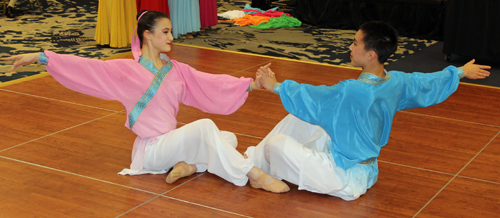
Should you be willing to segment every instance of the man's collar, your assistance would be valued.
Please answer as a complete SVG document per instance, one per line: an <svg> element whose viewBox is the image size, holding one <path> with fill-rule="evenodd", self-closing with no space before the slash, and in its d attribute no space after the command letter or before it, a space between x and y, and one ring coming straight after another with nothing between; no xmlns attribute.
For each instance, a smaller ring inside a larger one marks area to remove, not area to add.
<svg viewBox="0 0 500 218"><path fill-rule="evenodd" d="M370 73L363 73L359 76L358 80L365 83L373 85L378 85L383 83L390 79L391 75L384 69L385 74L386 74L385 78L382 78Z"/></svg>

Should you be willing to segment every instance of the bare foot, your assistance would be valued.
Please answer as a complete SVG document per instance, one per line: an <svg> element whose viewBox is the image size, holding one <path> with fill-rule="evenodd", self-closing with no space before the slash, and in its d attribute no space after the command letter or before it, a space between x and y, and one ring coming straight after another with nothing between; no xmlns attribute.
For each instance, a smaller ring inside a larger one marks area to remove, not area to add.
<svg viewBox="0 0 500 218"><path fill-rule="evenodd" d="M168 175L166 179L167 184L171 184L178 180L178 179L189 176L193 174L197 171L197 169L196 165L192 164L191 165L181 161L174 166L172 170Z"/></svg>
<svg viewBox="0 0 500 218"><path fill-rule="evenodd" d="M260 169L256 167L253 167L247 175L249 177L250 185L254 188L259 188L275 193L281 193L288 192L290 189L287 184L269 175Z"/></svg>

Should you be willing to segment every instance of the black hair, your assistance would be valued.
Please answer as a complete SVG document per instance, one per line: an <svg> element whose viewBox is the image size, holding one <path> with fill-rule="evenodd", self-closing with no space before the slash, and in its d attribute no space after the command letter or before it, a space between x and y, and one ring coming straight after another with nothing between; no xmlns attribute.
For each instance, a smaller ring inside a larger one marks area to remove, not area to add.
<svg viewBox="0 0 500 218"><path fill-rule="evenodd" d="M398 39L398 34L397 30L388 24L380 21L370 21L361 25L360 30L364 33L363 41L365 45L365 50L367 51L372 50L376 52L378 56L378 61L383 64L397 49Z"/></svg>
<svg viewBox="0 0 500 218"><path fill-rule="evenodd" d="M155 11L151 11L141 10L137 15L136 19L139 19L138 22L137 29L137 34L139 38L141 47L142 48L143 38L143 34L147 29L151 32L153 32L155 26L158 19L163 18L169 18L167 15L161 12ZM141 14L143 14L141 18L138 17L142 15Z"/></svg>

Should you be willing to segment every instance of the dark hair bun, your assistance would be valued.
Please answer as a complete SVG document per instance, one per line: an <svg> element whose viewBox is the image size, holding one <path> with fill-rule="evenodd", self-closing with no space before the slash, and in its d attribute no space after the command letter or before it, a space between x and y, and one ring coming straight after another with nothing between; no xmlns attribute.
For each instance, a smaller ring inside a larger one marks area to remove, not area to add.
<svg viewBox="0 0 500 218"><path fill-rule="evenodd" d="M141 10L141 11L137 13L136 18L137 21L141 15L142 14L146 11L148 10Z"/></svg>

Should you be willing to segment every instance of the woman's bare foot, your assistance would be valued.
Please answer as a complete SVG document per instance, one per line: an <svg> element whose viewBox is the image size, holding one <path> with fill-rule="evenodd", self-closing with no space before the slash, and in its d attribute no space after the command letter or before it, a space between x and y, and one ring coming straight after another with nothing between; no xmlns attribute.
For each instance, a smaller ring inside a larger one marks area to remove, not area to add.
<svg viewBox="0 0 500 218"><path fill-rule="evenodd" d="M172 170L168 175L166 179L166 182L170 184L174 183L176 181L181 178L189 176L193 174L197 171L197 169L196 165L192 164L191 165L181 161L174 166Z"/></svg>
<svg viewBox="0 0 500 218"><path fill-rule="evenodd" d="M253 167L247 175L249 178L250 185L254 188L259 188L275 193L281 193L288 192L290 189L287 184L269 175L260 169L256 167Z"/></svg>

